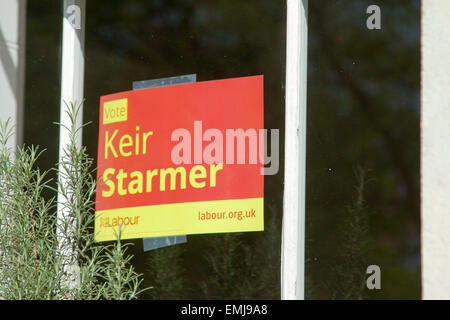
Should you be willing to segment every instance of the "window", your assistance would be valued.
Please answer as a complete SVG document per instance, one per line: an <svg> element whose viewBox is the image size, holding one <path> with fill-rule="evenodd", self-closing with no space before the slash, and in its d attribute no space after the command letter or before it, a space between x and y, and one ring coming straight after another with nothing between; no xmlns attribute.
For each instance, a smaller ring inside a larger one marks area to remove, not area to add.
<svg viewBox="0 0 450 320"><path fill-rule="evenodd" d="M322 1L309 1L307 110L305 299L325 299L420 298L419 139L419 38L420 0L403 2L385 1L381 4L382 30L369 30L366 25L368 1ZM265 232L187 236L187 243L147 252L143 250L142 239L132 240L133 263L155 289L144 295L142 299L280 299L281 226L283 209L284 153L285 113L286 3L272 0L230 1L162 1L112 0L107 2L88 1L86 15L84 121L93 121L83 132L83 143L95 160L97 151L99 96L132 89L132 82L195 73L198 81L264 74L264 114L265 128L280 128L280 171L274 176L265 176ZM40 166L50 169L57 161L58 127L52 123L59 121L61 37L61 3L52 0L28 1L27 12L27 33L24 142L47 147L46 157L40 159ZM368 265L379 265L382 276L382 290L368 290L365 285Z"/></svg>

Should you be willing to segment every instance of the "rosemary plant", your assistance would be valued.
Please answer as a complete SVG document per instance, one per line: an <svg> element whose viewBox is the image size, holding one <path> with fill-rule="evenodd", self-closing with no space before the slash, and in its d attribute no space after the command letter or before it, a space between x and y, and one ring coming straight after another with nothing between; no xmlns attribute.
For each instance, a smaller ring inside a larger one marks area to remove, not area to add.
<svg viewBox="0 0 450 320"><path fill-rule="evenodd" d="M7 147L7 142L14 133L9 121L0 124L0 299L136 299L140 293L147 289L141 289L142 277L136 273L130 262L132 256L127 253L127 246L120 241L120 230L114 243L106 245L94 242L95 194L98 187L93 166L93 159L87 155L86 148L77 146L75 137L79 132L75 120L81 107L71 104L67 110L73 125L68 129L71 137L69 144L64 151L63 159L56 170L59 178L56 184L59 188L61 202L60 207L65 212L62 218L57 218L57 202L54 197L47 199L42 195L45 190L52 190L54 195L57 191L47 171L42 172L36 166L36 160L44 153L37 147L24 147L14 150Z"/></svg>

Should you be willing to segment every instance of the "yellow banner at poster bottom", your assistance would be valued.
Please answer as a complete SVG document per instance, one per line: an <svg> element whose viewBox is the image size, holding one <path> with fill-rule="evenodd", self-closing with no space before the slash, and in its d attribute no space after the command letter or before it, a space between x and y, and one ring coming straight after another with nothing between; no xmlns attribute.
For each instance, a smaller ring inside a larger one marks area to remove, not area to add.
<svg viewBox="0 0 450 320"><path fill-rule="evenodd" d="M119 226L122 226L121 239L128 239L195 234L259 231L264 231L264 203L263 198L251 198L247 199L239 199L191 202L125 208L97 211L95 219L95 241L105 241L116 240Z"/></svg>

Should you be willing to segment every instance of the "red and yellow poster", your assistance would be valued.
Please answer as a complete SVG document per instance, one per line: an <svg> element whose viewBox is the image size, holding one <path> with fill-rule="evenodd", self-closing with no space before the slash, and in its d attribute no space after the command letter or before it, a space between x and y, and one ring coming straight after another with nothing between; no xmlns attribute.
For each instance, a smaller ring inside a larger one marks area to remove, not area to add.
<svg viewBox="0 0 450 320"><path fill-rule="evenodd" d="M98 177L101 184L97 192L95 231L97 241L115 240L118 227L122 225L122 239L209 233L260 231L264 229L263 209L264 177L262 173L264 145L263 132L263 75L239 78L200 82L122 92L100 97L100 112L98 159Z"/></svg>

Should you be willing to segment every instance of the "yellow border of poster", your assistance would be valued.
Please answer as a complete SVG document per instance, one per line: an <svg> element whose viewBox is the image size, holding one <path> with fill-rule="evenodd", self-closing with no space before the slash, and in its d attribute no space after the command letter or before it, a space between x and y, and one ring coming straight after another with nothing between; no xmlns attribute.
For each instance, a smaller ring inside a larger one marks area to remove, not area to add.
<svg viewBox="0 0 450 320"><path fill-rule="evenodd" d="M105 241L116 240L119 225L122 225L121 239L128 239L150 237L170 236L184 234L220 233L229 232L264 231L264 202L262 198L237 199L166 204L106 210L96 212L95 225L97 231L95 241Z"/></svg>

